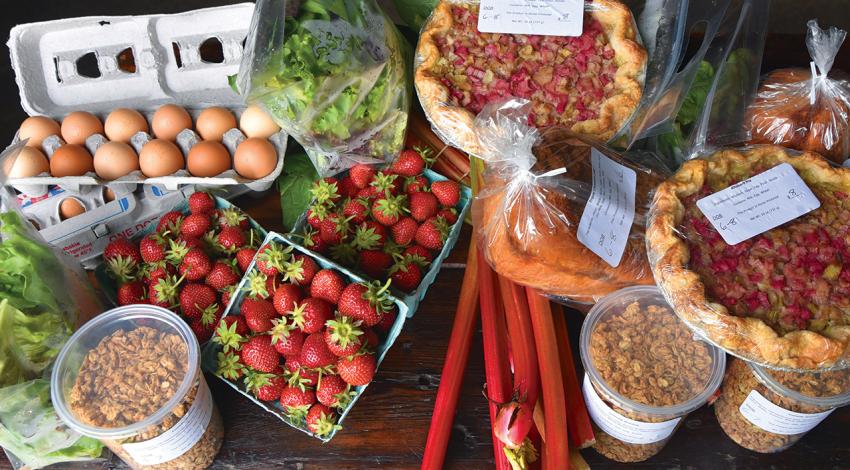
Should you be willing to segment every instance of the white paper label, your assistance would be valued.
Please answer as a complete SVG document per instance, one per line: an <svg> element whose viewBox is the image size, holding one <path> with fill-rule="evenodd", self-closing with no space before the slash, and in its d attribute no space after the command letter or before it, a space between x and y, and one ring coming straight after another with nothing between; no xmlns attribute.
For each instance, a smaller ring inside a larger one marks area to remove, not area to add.
<svg viewBox="0 0 850 470"><path fill-rule="evenodd" d="M613 410L601 399L592 385L589 378L585 375L583 386L583 390L588 412L593 421L602 431L623 442L634 444L650 444L667 439L675 430L682 418L677 418L667 421L656 423L651 423L634 420L626 417Z"/></svg>
<svg viewBox="0 0 850 470"><path fill-rule="evenodd" d="M478 27L479 32L495 33L547 35L554 36L581 36L583 31L584 0L480 0Z"/></svg>
<svg viewBox="0 0 850 470"><path fill-rule="evenodd" d="M820 207L820 202L790 164L784 163L773 168L697 201L697 206L720 234L727 244L734 245L788 222Z"/></svg>
<svg viewBox="0 0 850 470"><path fill-rule="evenodd" d="M635 213L636 171L619 164L593 148L591 155L592 163L592 191L579 223L577 234L578 240L614 268L620 264L628 239Z"/></svg>
<svg viewBox="0 0 850 470"><path fill-rule="evenodd" d="M753 389L739 409L743 416L754 425L768 432L783 435L795 435L808 432L825 419L833 410L812 414L800 413L787 410L775 404Z"/></svg>
<svg viewBox="0 0 850 470"><path fill-rule="evenodd" d="M195 399L188 411L175 425L161 434L147 441L123 444L123 448L135 462L144 466L161 464L175 459L186 453L200 440L207 428L213 411L213 401L205 380L201 379Z"/></svg>

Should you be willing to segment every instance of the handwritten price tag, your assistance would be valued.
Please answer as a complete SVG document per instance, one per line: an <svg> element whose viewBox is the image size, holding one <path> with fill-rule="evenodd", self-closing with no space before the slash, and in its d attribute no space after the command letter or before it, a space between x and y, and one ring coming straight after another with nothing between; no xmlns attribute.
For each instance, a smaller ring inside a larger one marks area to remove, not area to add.
<svg viewBox="0 0 850 470"><path fill-rule="evenodd" d="M720 234L727 244L734 245L795 219L820 207L820 202L790 164L784 163L760 174L697 201L697 206Z"/></svg>
<svg viewBox="0 0 850 470"><path fill-rule="evenodd" d="M479 14L478 31L489 33L526 34L561 36L581 36L583 32L584 0L481 0Z"/></svg>

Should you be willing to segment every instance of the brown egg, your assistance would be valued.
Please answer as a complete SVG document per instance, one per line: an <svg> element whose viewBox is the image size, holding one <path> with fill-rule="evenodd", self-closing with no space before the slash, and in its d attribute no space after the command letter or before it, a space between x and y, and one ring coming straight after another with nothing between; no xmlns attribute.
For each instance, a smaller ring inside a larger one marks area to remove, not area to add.
<svg viewBox="0 0 850 470"><path fill-rule="evenodd" d="M204 110L198 117L196 123L196 130L203 140L221 141L223 134L229 130L237 127L236 119L232 112L222 107L212 107Z"/></svg>
<svg viewBox="0 0 850 470"><path fill-rule="evenodd" d="M21 140L29 139L25 146L34 147L40 147L45 138L52 135L60 135L61 132L59 124L53 119L43 116L31 116L24 120L19 128L18 135Z"/></svg>
<svg viewBox="0 0 850 470"><path fill-rule="evenodd" d="M234 155L234 168L237 173L244 178L255 179L263 178L273 172L277 164L277 157L274 146L267 140L262 138L249 138L242 142L237 148Z"/></svg>
<svg viewBox="0 0 850 470"><path fill-rule="evenodd" d="M105 202L110 202L116 199L116 195L112 189L108 187L104 187L103 190L103 197Z"/></svg>
<svg viewBox="0 0 850 470"><path fill-rule="evenodd" d="M139 132L149 132L148 124L145 118L138 111L126 108L119 108L112 111L105 120L104 127L107 138L112 141L129 143L132 136Z"/></svg>
<svg viewBox="0 0 850 470"><path fill-rule="evenodd" d="M154 136L159 139L174 141L179 133L183 130L192 128L192 119L188 112L182 107L172 104L167 104L157 109L152 118L151 125Z"/></svg>
<svg viewBox="0 0 850 470"><path fill-rule="evenodd" d="M216 141L209 140L202 141L192 147L189 152L187 166L188 170L192 176L201 177L211 177L216 176L231 168L231 161L230 156L226 148L220 143Z"/></svg>
<svg viewBox="0 0 850 470"><path fill-rule="evenodd" d="M53 154L50 159L50 169L51 175L55 177L76 176L81 176L88 172L94 172L93 158L89 152L81 145L67 144L58 148Z"/></svg>
<svg viewBox="0 0 850 470"><path fill-rule="evenodd" d="M139 157L139 161L142 173L148 177L158 177L170 175L184 168L185 164L183 155L179 148L172 141L160 139L155 139L148 142L142 147Z"/></svg>
<svg viewBox="0 0 850 470"><path fill-rule="evenodd" d="M266 112L256 105L251 105L244 111L240 117L240 128L245 135L250 138L257 137L266 139L280 131L281 128L276 124Z"/></svg>
<svg viewBox="0 0 850 470"><path fill-rule="evenodd" d="M50 165L46 157L38 148L25 146L14 159L10 158L4 160L3 170L4 174L10 178L26 178L50 172Z"/></svg>
<svg viewBox="0 0 850 470"><path fill-rule="evenodd" d="M82 145L88 137L94 134L104 134L104 129L102 123L97 117L90 113L81 111L77 111L71 113L62 120L61 129L61 135L63 140L69 144Z"/></svg>
<svg viewBox="0 0 850 470"><path fill-rule="evenodd" d="M86 212L85 207L77 200L73 198L66 198L60 202L59 209L59 215L61 220L65 220L82 214Z"/></svg>
<svg viewBox="0 0 850 470"><path fill-rule="evenodd" d="M98 148L94 156L94 165L95 171L99 177L108 180L113 180L124 176L134 171L139 170L139 158L131 146L125 143L121 142L110 141L105 143Z"/></svg>

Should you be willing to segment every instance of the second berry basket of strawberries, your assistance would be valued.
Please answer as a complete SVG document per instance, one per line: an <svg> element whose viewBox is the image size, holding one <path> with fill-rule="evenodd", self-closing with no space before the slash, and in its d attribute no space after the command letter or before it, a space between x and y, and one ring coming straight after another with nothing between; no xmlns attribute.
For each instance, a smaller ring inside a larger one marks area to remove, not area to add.
<svg viewBox="0 0 850 470"><path fill-rule="evenodd" d="M299 246L278 233L269 232L238 286L212 339L203 350L203 366L266 411L276 416L291 426L325 442L331 440L354 405L373 378L384 357L402 330L407 314L407 306L388 291L387 285L369 281Z"/></svg>
<svg viewBox="0 0 850 470"><path fill-rule="evenodd" d="M313 193L315 198L310 208L299 218L288 237L293 242L307 247L321 259L345 266L367 279L384 282L391 277L391 290L408 306L408 316L413 316L459 237L473 196L469 188L451 181L430 169L419 167L408 176L402 176L403 170L394 167L382 170L361 164L332 178L326 178L315 182ZM395 212L388 219L375 214L384 208ZM446 186L453 194L443 196ZM363 180L357 186L351 180ZM447 204L442 204L446 197L451 201ZM403 283L411 284L406 288L401 287Z"/></svg>

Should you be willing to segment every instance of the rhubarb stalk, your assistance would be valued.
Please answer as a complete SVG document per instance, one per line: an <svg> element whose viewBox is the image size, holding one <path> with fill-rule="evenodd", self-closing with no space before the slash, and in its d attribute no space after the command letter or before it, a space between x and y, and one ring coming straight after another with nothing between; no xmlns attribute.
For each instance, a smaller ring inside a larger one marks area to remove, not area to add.
<svg viewBox="0 0 850 470"><path fill-rule="evenodd" d="M562 374L565 386L566 403L568 411L567 416L570 441L571 446L579 449L591 446L595 443L595 438L576 372L572 349L570 343L566 320L563 310L558 304L553 307L553 318L560 354Z"/></svg>
<svg viewBox="0 0 850 470"><path fill-rule="evenodd" d="M532 409L536 406L539 392L539 377L537 353L535 347L533 330L528 309L528 304L524 288L499 275L499 286L505 308L505 313L507 328L510 333L510 342L514 360L514 390L518 392L519 400L527 402Z"/></svg>
<svg viewBox="0 0 850 470"><path fill-rule="evenodd" d="M554 328L551 307L548 300L533 289L526 287L530 314L535 340L538 359L545 423L545 442L543 448L543 469L569 469L569 455L566 411L565 406L564 388L557 341Z"/></svg>
<svg viewBox="0 0 850 470"><path fill-rule="evenodd" d="M477 244L474 236L470 243L461 291L445 359L421 466L423 470L440 470L443 466L448 442L469 354L470 345L476 320L478 293Z"/></svg>

